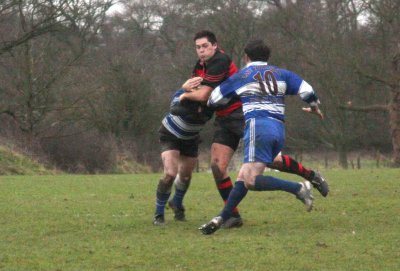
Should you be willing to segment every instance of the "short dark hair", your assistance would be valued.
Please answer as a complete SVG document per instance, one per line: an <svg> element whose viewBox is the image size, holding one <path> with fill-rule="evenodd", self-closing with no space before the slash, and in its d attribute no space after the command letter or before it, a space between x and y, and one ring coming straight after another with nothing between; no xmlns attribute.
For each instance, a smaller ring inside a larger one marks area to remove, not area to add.
<svg viewBox="0 0 400 271"><path fill-rule="evenodd" d="M203 30L198 32L197 32L194 37L194 41L201 38L207 38L208 41L212 44L218 43L215 35L213 32L207 30Z"/></svg>
<svg viewBox="0 0 400 271"><path fill-rule="evenodd" d="M270 56L270 48L266 45L264 41L260 39L256 39L248 42L244 50L246 54L250 59L252 61L268 61L268 60Z"/></svg>

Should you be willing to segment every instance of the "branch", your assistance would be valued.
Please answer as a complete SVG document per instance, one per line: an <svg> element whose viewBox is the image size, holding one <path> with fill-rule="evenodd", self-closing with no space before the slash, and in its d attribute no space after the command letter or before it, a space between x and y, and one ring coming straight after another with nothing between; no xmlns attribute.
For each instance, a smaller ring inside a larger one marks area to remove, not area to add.
<svg viewBox="0 0 400 271"><path fill-rule="evenodd" d="M14 119L16 119L16 116L14 112L13 113L10 109L7 109L0 111L0 115L3 114L9 115L10 116Z"/></svg>
<svg viewBox="0 0 400 271"><path fill-rule="evenodd" d="M359 106L353 106L350 101L348 104L344 105L339 105L338 108L343 109L349 111L368 112L376 112L378 111L385 112L389 110L389 105L377 105Z"/></svg>
<svg viewBox="0 0 400 271"><path fill-rule="evenodd" d="M47 26L49 27L45 27L31 31L26 33L20 37L13 41L9 41L3 42L0 43L0 55L7 52L12 50L13 48L25 43L26 42L36 37L40 36L49 32L54 31L53 26Z"/></svg>
<svg viewBox="0 0 400 271"><path fill-rule="evenodd" d="M376 81L388 86L391 86L389 87L394 88L395 86L395 84L394 84L389 81L377 76L378 75L367 74L358 69L357 70L356 72L365 77L374 81Z"/></svg>

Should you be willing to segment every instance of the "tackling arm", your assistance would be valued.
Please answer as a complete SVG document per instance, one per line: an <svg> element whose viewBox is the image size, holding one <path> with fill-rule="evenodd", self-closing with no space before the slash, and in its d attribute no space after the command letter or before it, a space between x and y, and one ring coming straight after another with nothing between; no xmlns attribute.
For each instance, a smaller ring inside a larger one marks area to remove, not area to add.
<svg viewBox="0 0 400 271"><path fill-rule="evenodd" d="M235 77L234 75L233 77L229 78L219 86L213 90L207 102L207 106L211 107L215 107L228 104L232 97L235 92L235 88L236 89L232 83L231 83Z"/></svg>
<svg viewBox="0 0 400 271"><path fill-rule="evenodd" d="M301 99L306 102L311 106L309 107L304 107L301 109L305 112L315 114L321 118L322 120L324 117L322 112L319 108L320 101L319 100L312 87L307 82L303 80L300 86L298 93Z"/></svg>
<svg viewBox="0 0 400 271"><path fill-rule="evenodd" d="M179 98L181 102L185 100L188 100L202 102L206 102L208 99L213 89L213 88L210 87L205 85L200 85L197 89L192 91L183 93Z"/></svg>
<svg viewBox="0 0 400 271"><path fill-rule="evenodd" d="M287 90L286 94L289 95L295 95L295 94L299 95L302 100L310 105L310 107L304 107L301 109L305 112L315 114L323 120L323 114L319 108L320 102L312 86L309 84L298 75L292 72L286 70L286 76Z"/></svg>

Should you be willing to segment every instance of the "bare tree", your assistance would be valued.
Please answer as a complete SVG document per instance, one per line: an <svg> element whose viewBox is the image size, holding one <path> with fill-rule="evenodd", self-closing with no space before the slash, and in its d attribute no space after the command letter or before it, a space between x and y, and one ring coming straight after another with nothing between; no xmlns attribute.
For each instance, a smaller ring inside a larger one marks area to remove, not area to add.
<svg viewBox="0 0 400 271"><path fill-rule="evenodd" d="M190 76L196 58L192 37L198 30L209 29L216 33L221 47L240 67L244 44L253 37L266 38L272 49L271 63L296 71L314 86L323 102L322 107L327 116L323 123L313 119L303 120L305 116L298 112L301 105L289 98L287 131L289 148L301 149L303 145L327 148L337 151L341 166L347 167L347 153L352 150L371 146L390 149L389 129L393 145L395 165L399 165L400 126L399 121L400 108L399 71L400 54L399 3L394 0L224 0L121 0L124 5L121 13L106 17L105 12L115 0L5 0L0 2L0 115L10 123L14 123L31 138L47 140L50 145L49 152L58 153L57 162L63 161L66 142L76 142L76 149L80 149L79 141L90 143L98 136L99 140L90 153L110 144L108 162L92 161L84 155L83 147L79 158L69 152L70 165L75 166L74 160L94 165L89 171L112 168L117 149L127 141L139 161L152 160L151 156L158 153L157 130L168 107L170 95ZM211 136L205 130L205 142ZM75 133L75 137L59 137ZM363 114L372 111L376 114Z"/></svg>
<svg viewBox="0 0 400 271"><path fill-rule="evenodd" d="M10 1L1 9L0 18L0 31L6 34L2 36L3 40L0 46L0 61L2 72L0 79L3 83L2 95L8 99L0 101L1 112L12 116L17 122L21 130L27 132L30 136L34 137L43 132L50 124L43 121L53 112L74 108L82 97L78 96L68 102L60 100L58 93L66 89L60 83L84 54L87 47L96 35L105 18L105 13L112 3L113 0L97 1L32 1Z"/></svg>
<svg viewBox="0 0 400 271"><path fill-rule="evenodd" d="M55 1L51 0L44 0L40 1L34 0L6 0L1 2L0 7L0 22L1 26L0 55L13 49L13 48L21 45L32 39L48 33L62 31L65 26L69 25L83 30L87 30L95 25L94 24L102 15L114 2L114 0L96 1L86 1L80 0L76 1L66 0ZM14 23L19 23L18 32L12 24Z"/></svg>
<svg viewBox="0 0 400 271"><path fill-rule="evenodd" d="M393 162L395 167L400 167L400 41L400 5L399 1L391 0L384 0L380 1L374 0L364 0L363 3L366 8L367 26L364 42L369 45L369 50L365 52L365 62L358 60L357 72L366 79L375 83L376 92L386 95L387 101L377 100L378 103L360 105L357 99L341 107L348 110L366 112L384 111L389 113L389 121L393 150Z"/></svg>

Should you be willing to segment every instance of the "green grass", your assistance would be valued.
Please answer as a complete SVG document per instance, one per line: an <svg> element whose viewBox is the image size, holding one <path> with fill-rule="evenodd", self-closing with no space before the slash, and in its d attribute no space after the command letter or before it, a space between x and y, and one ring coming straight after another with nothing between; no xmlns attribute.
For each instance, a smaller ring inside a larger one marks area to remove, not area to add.
<svg viewBox="0 0 400 271"><path fill-rule="evenodd" d="M155 199L155 189L159 178L159 174L129 175L108 175L82 176L70 175L48 176L0 176L0 270L317 270L400 270L400 169L374 169L370 170L332 170L324 172L331 186L331 193L328 198L322 198L317 191L314 212L306 213L302 204L291 195L280 192L249 192L240 207L245 224L239 229L217 231L213 236L202 236L196 228L217 214L223 206L209 173L196 174L186 198L187 222L174 222L172 212L167 209L167 224L163 227L156 227L151 224ZM275 172L271 174L299 181L299 177Z"/></svg>

